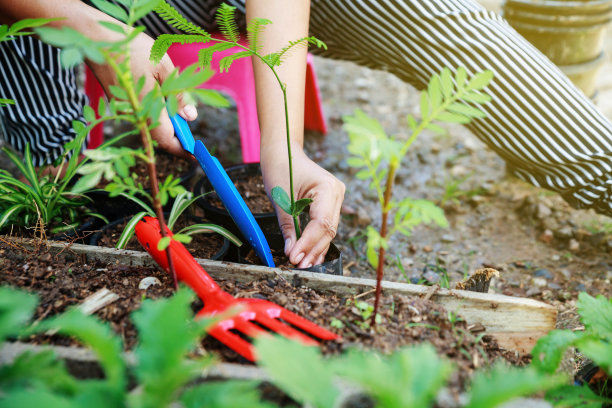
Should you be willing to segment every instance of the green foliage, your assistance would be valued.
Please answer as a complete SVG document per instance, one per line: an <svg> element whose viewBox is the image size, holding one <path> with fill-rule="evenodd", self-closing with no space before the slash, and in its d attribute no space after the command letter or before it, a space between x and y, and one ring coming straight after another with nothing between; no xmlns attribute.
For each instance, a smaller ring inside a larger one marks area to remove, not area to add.
<svg viewBox="0 0 612 408"><path fill-rule="evenodd" d="M283 93L285 104L285 118L288 123L286 87L281 81L276 71L292 50L310 44L320 47L326 48L325 44L314 37L305 37L294 41L290 41L288 45L277 52L266 55L261 54L260 36L266 25L271 24L270 20L262 19L254 19L247 25L247 46L239 43L240 35L235 18L235 8L226 4L221 4L217 11L216 20L224 38L220 39L211 37L209 33L189 22L175 9L163 0L155 11L169 24L187 34L162 35L156 39L151 55L151 60L158 62L173 43L184 43L196 41L196 37L203 36L202 42L213 42L209 47L199 50L198 63L202 68L209 68L214 53L224 51L234 47L242 48L242 51L224 57L220 60L219 67L220 72L228 71L233 62L241 58L252 57L259 59L272 71ZM298 219L299 215L312 200L308 199L303 199L296 202L294 193L291 148L290 127L286 125L289 168L290 192L279 192L280 187L273 188L278 191L272 194L273 198L280 208L292 216L298 240L301 233Z"/></svg>
<svg viewBox="0 0 612 408"><path fill-rule="evenodd" d="M173 235L174 240L184 243L189 243L193 235L201 233L209 233L213 232L221 235L238 247L242 245L241 240L228 230L215 224L207 223L198 223L185 227ZM152 217L156 216L153 210L136 196L136 194L128 194L122 193L123 196L133 201L142 206L145 211L135 214L126 225L116 245L117 248L123 249L134 235L134 227L144 216L148 215ZM185 190L181 187L177 193L167 221L167 227L172 231L176 222L183 213L198 199L204 195L194 197L192 193ZM158 244L158 250L164 250L170 245L170 237L163 237Z"/></svg>
<svg viewBox="0 0 612 408"><path fill-rule="evenodd" d="M353 115L344 117L344 128L347 132L350 140L348 150L351 156L346 162L352 167L359 169L356 175L358 179L369 180L369 187L376 192L384 221L389 214L393 214L393 222L388 232L385 225L381 225L380 233L376 234L372 227L368 227L367 257L370 264L375 268L379 268L378 253L387 247L387 240L397 232L408 236L416 226L425 223L433 223L443 227L448 225L442 210L430 201L406 198L398 202L392 199L392 191L395 175L410 147L420 133L426 129L438 132L442 130L434 121L465 123L485 116L484 112L472 105L489 101L490 97L482 92L492 78L492 73L488 71L476 74L468 81L467 74L464 68L458 68L454 78L449 69L445 67L440 74L432 76L426 89L421 92L420 106L421 122L409 115L407 120L411 133L407 140L401 140L394 136L388 136L378 121L368 116L360 110L356 110Z"/></svg>
<svg viewBox="0 0 612 408"><path fill-rule="evenodd" d="M533 367L523 368L512 367L499 363L489 370L484 372L480 372L476 374L472 382L469 402L466 407L473 408L486 408L495 407L503 403L519 397L528 396L540 391L546 391L560 386L568 382L564 376L552 376L547 373L539 371Z"/></svg>
<svg viewBox="0 0 612 408"><path fill-rule="evenodd" d="M194 319L190 305L193 300L193 293L182 288L173 297L157 301L145 300L138 311L133 313L133 320L139 335L138 345L134 351L136 361L131 371L132 385L127 385L128 365L125 359L120 338L112 332L108 324L100 322L97 318L85 315L77 309L71 309L64 313L28 327L23 327L31 318L37 301L34 296L3 287L0 291L0 328L15 334L21 333L27 335L53 330L61 334L75 337L84 345L93 349L105 373L102 379L79 380L71 376L62 362L50 351L21 353L13 361L0 365L0 407L33 406L58 407L86 407L90 408L117 407L139 408L168 407L181 401L185 407L228 407L245 406L257 408L267 408L272 406L261 401L256 387L258 383L250 381L229 381L222 383L209 383L186 388L203 370L214 362L212 358L194 358L188 357L212 321L204 319ZM130 392L134 384L139 392Z"/></svg>
<svg viewBox="0 0 612 408"><path fill-rule="evenodd" d="M283 338L275 338L262 338L257 341L257 353L261 365L271 377L273 382L290 396L303 404L310 404L315 407L328 407L337 406L341 393L342 383L352 383L374 398L378 407L429 407L437 393L445 383L451 372L451 364L441 360L431 346L427 345L403 349L385 357L377 353L351 350L346 355L323 359L318 349L307 347Z"/></svg>
<svg viewBox="0 0 612 408"><path fill-rule="evenodd" d="M53 234L74 229L87 217L96 217L104 219L102 216L86 208L85 205L90 201L84 194L88 189L83 182L73 184L77 174L82 167L86 165L87 160L77 161L89 128L77 121L72 124L77 133L76 138L65 145L61 163L56 175L51 174L49 165L44 165L37 169L35 168L29 144L26 147L23 159L7 147L2 150L15 166L24 181L4 169L0 169L0 228L12 225L35 229L42 234L49 232ZM65 174L60 177L62 170Z"/></svg>

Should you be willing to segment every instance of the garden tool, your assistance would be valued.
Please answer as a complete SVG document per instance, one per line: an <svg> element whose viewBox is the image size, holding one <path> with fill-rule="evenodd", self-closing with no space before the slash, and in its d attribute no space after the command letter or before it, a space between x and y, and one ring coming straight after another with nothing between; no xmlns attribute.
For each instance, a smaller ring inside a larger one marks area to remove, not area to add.
<svg viewBox="0 0 612 408"><path fill-rule="evenodd" d="M195 140L187 123L180 115L176 114L170 117L176 134L184 149L195 156L223 204L241 232L246 237L260 259L269 267L275 266L269 245L261 229L231 180L217 159L211 155L203 143Z"/></svg>
<svg viewBox="0 0 612 408"><path fill-rule="evenodd" d="M338 339L337 335L271 302L260 299L237 299L221 289L179 241L171 240L169 247L174 267L178 278L194 290L204 303L203 308L196 317L209 317L236 310L236 314L219 321L207 332L212 336L250 361L255 361L254 348L244 337L254 338L263 335L268 335L272 332L297 340L307 345L318 345L316 338L322 340ZM169 272L166 250L158 251L158 243L161 238L160 226L157 218L146 216L135 227L136 236L141 244L162 268ZM166 228L168 236L172 236L171 232Z"/></svg>

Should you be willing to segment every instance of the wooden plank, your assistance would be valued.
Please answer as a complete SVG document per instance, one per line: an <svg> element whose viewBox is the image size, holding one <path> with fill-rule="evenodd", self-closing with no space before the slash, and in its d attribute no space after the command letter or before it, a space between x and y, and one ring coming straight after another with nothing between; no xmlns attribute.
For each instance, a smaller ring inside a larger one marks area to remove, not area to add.
<svg viewBox="0 0 612 408"><path fill-rule="evenodd" d="M51 350L57 355L59 359L66 361L70 371L79 378L94 378L102 376L102 370L94 353L86 348L43 345L36 345L28 343L16 342L11 343L7 342L0 347L0 365L11 363L16 357L24 352L28 351L37 353L46 350ZM199 376L199 380L236 379L265 381L270 378L262 369L254 366L230 363L215 363L213 366L203 369ZM123 354L128 366L134 365L136 361L135 357L132 352L127 352Z"/></svg>
<svg viewBox="0 0 612 408"><path fill-rule="evenodd" d="M487 333L495 337L502 347L524 353L529 352L538 338L555 328L557 311L553 306L532 299L513 297L497 294L481 293L459 290L438 289L432 296L432 300L442 305L448 310L461 316L470 324L483 324ZM355 295L372 290L375 286L375 280L284 269L199 259L198 261L213 278L245 282L279 276L293 282L297 280L300 284L316 290L333 292L344 295ZM84 257L88 260L97 260L114 263L151 266L156 265L146 252L120 250L85 245L50 242L49 247L52 252ZM432 287L395 282L383 281L384 294L397 294L423 297L430 291ZM23 239L22 244L27 247L35 247L34 243Z"/></svg>

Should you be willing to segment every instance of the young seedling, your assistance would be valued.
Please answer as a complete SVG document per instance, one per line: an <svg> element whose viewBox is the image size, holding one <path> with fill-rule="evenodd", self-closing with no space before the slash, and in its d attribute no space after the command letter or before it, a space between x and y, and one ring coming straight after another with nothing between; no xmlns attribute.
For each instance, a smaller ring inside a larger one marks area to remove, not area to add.
<svg viewBox="0 0 612 408"><path fill-rule="evenodd" d="M361 169L355 176L360 179L370 180L370 188L376 191L381 211L381 225L378 231L372 226L367 227L367 259L376 270L377 284L372 326L376 324L376 318L381 292L381 285L385 260L385 252L388 247L389 238L397 232L409 236L414 228L421 223L434 223L440 226L448 226L442 209L430 201L406 198L398 202L393 199L392 192L396 174L411 145L425 129L440 133L445 133L443 128L433 122L437 121L467 124L474 118L482 118L486 115L475 106L489 101L491 97L481 92L489 83L492 77L492 72L486 71L476 74L469 80L465 68L459 68L453 77L449 69L445 68L441 73L432 77L426 90L421 91L420 106L421 119L419 123L415 118L409 115L407 119L411 134L406 140L387 136L380 123L358 110L351 116L344 116L344 127L350 138L348 149L351 156L347 161L350 166ZM389 216L393 216L393 224L389 230Z"/></svg>
<svg viewBox="0 0 612 408"><path fill-rule="evenodd" d="M223 3L218 10L216 19L224 38L214 38L208 32L184 18L180 13L163 0L155 11L170 25L186 34L162 34L156 40L151 52L151 60L158 63L171 45L175 43L212 43L212 45L201 50L198 57L200 65L204 67L209 67L214 53L236 47L240 47L243 51L226 56L220 60L220 72L228 71L233 62L238 59L248 57L255 57L267 66L274 75L283 94L289 171L289 195L281 186L275 186L271 191L272 198L281 209L292 216L297 237L299 239L301 232L299 224L299 216L313 200L309 198L295 200L292 163L291 144L286 84L284 84L276 71L293 49L310 44L320 47L327 48L323 42L311 36L290 41L288 45L279 51L265 55L261 53L260 37L266 25L271 24L269 20L258 18L251 21L247 27L247 46L239 43L240 35L235 20L235 8Z"/></svg>
<svg viewBox="0 0 612 408"><path fill-rule="evenodd" d="M131 124L133 128L119 137L123 137L133 134L139 134L144 149L135 150L134 155L143 160L148 166L149 180L151 192L149 196L154 211L160 223L162 236L167 236L162 208L169 196L173 197L185 190L178 185L178 180L170 176L162 183L158 182L155 165L154 142L150 131L159 125L159 119L163 109L167 109L171 115L175 114L178 106L177 97L180 93L183 98L198 98L204 102L211 102L211 91L197 90L196 87L207 80L212 72L201 70L197 71L195 66L189 68L179 75L177 71L170 74L161 85L156 87L141 98L145 83L145 77L134 78L131 68L130 44L145 28L134 26L139 19L153 10L159 1L120 1L126 6L126 10L106 0L96 0L95 4L99 9L120 21L122 23L99 22L104 28L119 33L123 37L115 42L94 41L76 31L66 27L61 29L41 28L36 31L43 40L63 49L60 56L64 67L82 63L84 59L100 64L105 64L113 70L118 84L110 87L110 100L108 104L101 99L98 112L102 119L96 120L94 110L87 106L84 111L85 119L93 124L110 119L125 121ZM135 186L123 161L114 161L112 166L104 165L105 160L100 160L81 170L84 175L78 185L79 189L93 188L100 180L102 176L114 179L113 187L116 194L124 191L129 194L143 193L139 186ZM177 287L176 275L168 248L166 248L169 264L175 287ZM107 154L109 152L86 153L91 157ZM212 97L213 104L219 101L219 96Z"/></svg>

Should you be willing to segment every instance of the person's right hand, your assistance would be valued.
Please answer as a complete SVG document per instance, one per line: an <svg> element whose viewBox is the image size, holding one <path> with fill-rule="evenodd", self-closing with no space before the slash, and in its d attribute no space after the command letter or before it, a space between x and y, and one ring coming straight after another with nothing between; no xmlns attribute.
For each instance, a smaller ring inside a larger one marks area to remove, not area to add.
<svg viewBox="0 0 612 408"><path fill-rule="evenodd" d="M144 75L145 84L140 95L141 98L157 86L162 84L175 67L168 55L164 55L160 63L155 64L149 60L150 51L154 41L148 35L141 33L131 42L131 69L135 81ZM183 148L179 141L174 135L174 131L167 112L163 108L159 120L159 126L151 131L153 139L157 141L159 147L176 156L190 156ZM104 88L107 95L110 95L110 85L117 85L117 79L115 74L109 66L89 63L90 67ZM194 106L185 104L179 96L178 114L188 121L197 119L197 111Z"/></svg>
<svg viewBox="0 0 612 408"><path fill-rule="evenodd" d="M344 184L334 176L307 157L302 150L295 149L293 156L294 190L297 199L308 198L314 199L310 206L310 221L306 226L302 226L302 235L297 241L292 217L276 206L276 213L285 242L285 253L289 258L290 262L300 268L306 268L323 263L331 241L335 237L339 223L341 206L344 198L345 188ZM262 154L261 163L263 178L268 195L273 187L282 186L289 193L288 166L286 160L279 160L283 155L282 147L276 154Z"/></svg>

